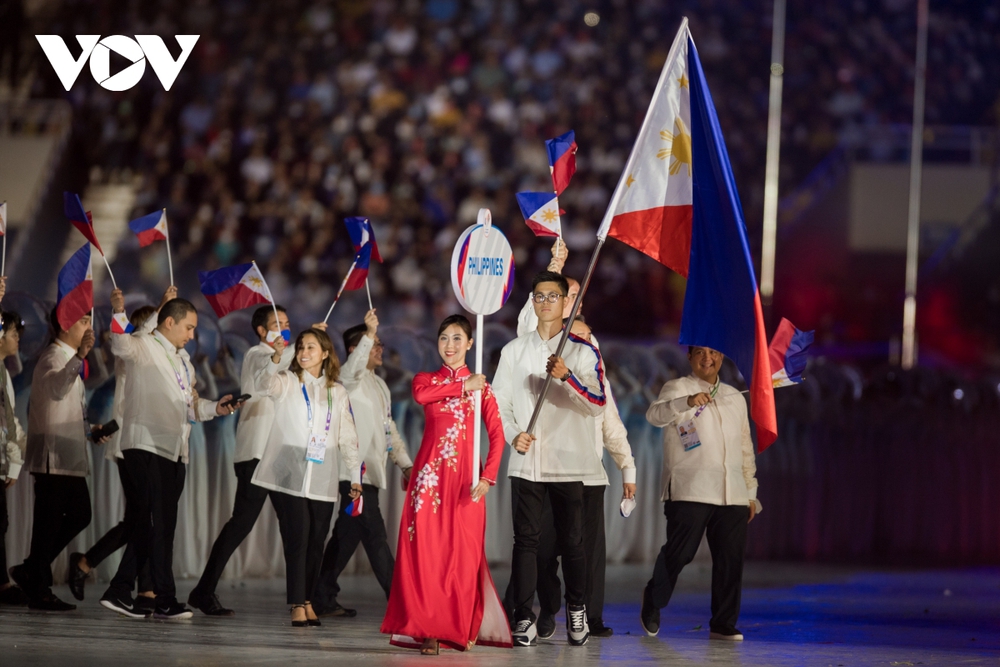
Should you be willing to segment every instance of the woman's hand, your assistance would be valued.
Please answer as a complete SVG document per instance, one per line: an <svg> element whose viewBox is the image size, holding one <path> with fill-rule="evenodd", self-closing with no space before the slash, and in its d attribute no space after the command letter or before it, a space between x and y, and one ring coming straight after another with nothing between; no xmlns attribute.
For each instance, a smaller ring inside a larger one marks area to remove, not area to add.
<svg viewBox="0 0 1000 667"><path fill-rule="evenodd" d="M349 494L352 500L356 499L362 495L362 487L360 484L352 483L351 486L351 490Z"/></svg>
<svg viewBox="0 0 1000 667"><path fill-rule="evenodd" d="M472 490L471 495L473 502L478 502L478 500L486 495L490 488L489 482L481 478L476 486Z"/></svg>
<svg viewBox="0 0 1000 667"><path fill-rule="evenodd" d="M485 388L486 382L486 377L482 374L475 374L468 377L464 382L464 390L469 393L482 390Z"/></svg>

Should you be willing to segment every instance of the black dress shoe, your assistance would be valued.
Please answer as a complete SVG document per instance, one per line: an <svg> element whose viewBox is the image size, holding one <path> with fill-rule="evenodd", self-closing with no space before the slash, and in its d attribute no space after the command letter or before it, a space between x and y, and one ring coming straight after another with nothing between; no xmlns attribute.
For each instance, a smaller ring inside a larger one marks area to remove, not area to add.
<svg viewBox="0 0 1000 667"><path fill-rule="evenodd" d="M308 620L295 620L291 620L291 625L294 627L307 627L308 623ZM291 614L297 609L304 609L304 605L293 605L290 610Z"/></svg>
<svg viewBox="0 0 1000 667"><path fill-rule="evenodd" d="M591 636L602 638L607 638L613 636L613 629L604 625L602 619L594 619L593 621L589 621Z"/></svg>
<svg viewBox="0 0 1000 667"><path fill-rule="evenodd" d="M71 553L69 559L69 566L67 578L67 583L73 596L80 601L84 601L84 586L89 573L82 570L79 566L79 562L84 558L84 554L78 553Z"/></svg>
<svg viewBox="0 0 1000 667"><path fill-rule="evenodd" d="M549 639L554 635L556 628L556 621L555 616L543 613L538 616L536 627L538 638L545 639Z"/></svg>
<svg viewBox="0 0 1000 667"><path fill-rule="evenodd" d="M660 610L653 603L651 590L648 585L644 588L640 615L640 619L643 629L648 636L657 636L660 624Z"/></svg>
<svg viewBox="0 0 1000 667"><path fill-rule="evenodd" d="M76 605L70 604L63 601L50 592L48 592L37 598L29 599L28 606L29 609L46 611L55 611L59 612L68 611L76 610Z"/></svg>
<svg viewBox="0 0 1000 667"><path fill-rule="evenodd" d="M11 580L23 591L27 594L32 590L31 579L27 570L23 564L22 564L9 568L8 572Z"/></svg>
<svg viewBox="0 0 1000 667"><path fill-rule="evenodd" d="M189 595L188 600L188 604L207 615L225 617L235 616L235 611L222 606L216 594L205 595L192 591Z"/></svg>
<svg viewBox="0 0 1000 667"><path fill-rule="evenodd" d="M357 615L357 611L354 609L349 609L342 606L338 603L334 603L332 607L327 608L314 606L314 611L318 617L345 617L352 618Z"/></svg>
<svg viewBox="0 0 1000 667"><path fill-rule="evenodd" d="M27 596L20 587L12 585L0 591L0 604L16 606L25 606L28 602Z"/></svg>

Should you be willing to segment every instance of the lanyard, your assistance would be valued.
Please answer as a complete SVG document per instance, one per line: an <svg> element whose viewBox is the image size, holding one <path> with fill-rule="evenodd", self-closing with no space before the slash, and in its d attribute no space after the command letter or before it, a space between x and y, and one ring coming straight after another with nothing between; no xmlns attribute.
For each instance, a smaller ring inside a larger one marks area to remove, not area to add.
<svg viewBox="0 0 1000 667"><path fill-rule="evenodd" d="M157 341L163 350L167 359L170 364L175 375L176 380L188 407L191 407L193 400L189 389L191 384L190 375L187 365L182 363L187 379L187 386L184 382L177 367L167 349L159 339L154 336L153 338Z"/></svg>
<svg viewBox="0 0 1000 667"><path fill-rule="evenodd" d="M313 413L310 398L304 382L301 386L302 393L306 403L307 410L308 428L310 433L312 433L313 425ZM329 434L332 416L332 390L329 386L327 389L327 407L328 407L325 425L325 435Z"/></svg>
<svg viewBox="0 0 1000 667"><path fill-rule="evenodd" d="M721 382L721 378L716 381L715 385L711 388L710 392L710 398L714 399L718 391ZM707 402L705 405L699 407L694 416L694 417L698 417L704 410L708 406Z"/></svg>

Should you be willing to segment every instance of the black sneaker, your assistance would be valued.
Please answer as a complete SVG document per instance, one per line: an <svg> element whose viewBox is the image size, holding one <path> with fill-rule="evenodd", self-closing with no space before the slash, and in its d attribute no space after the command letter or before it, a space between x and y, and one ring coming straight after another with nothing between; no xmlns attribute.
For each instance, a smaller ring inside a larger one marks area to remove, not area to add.
<svg viewBox="0 0 1000 667"><path fill-rule="evenodd" d="M152 610L141 607L128 595L118 595L109 590L101 597L100 604L104 607L129 618L147 618L151 615Z"/></svg>
<svg viewBox="0 0 1000 667"><path fill-rule="evenodd" d="M84 588L85 582L90 573L84 572L79 566L79 562L85 557L83 553L70 553L67 579L67 583L73 596L80 601L84 601Z"/></svg>
<svg viewBox="0 0 1000 667"><path fill-rule="evenodd" d="M549 639L554 635L556 628L556 621L555 616L546 614L540 614L537 621L537 633L539 638L544 639Z"/></svg>
<svg viewBox="0 0 1000 667"><path fill-rule="evenodd" d="M187 620L193 618L193 613L191 610L177 602L174 602L166 607L158 605L153 613L153 618L159 620Z"/></svg>
<svg viewBox="0 0 1000 667"><path fill-rule="evenodd" d="M592 620L587 620L590 628L590 635L594 637L605 638L613 636L614 632L610 627L604 625L602 619L596 619Z"/></svg>
<svg viewBox="0 0 1000 667"><path fill-rule="evenodd" d="M585 605L567 605L566 610L566 615L567 635L569 644L573 646L582 646L586 644L589 639L589 629Z"/></svg>
<svg viewBox="0 0 1000 667"><path fill-rule="evenodd" d="M15 585L12 585L4 589L0 590L0 604L15 606L25 606L28 602L28 597L21 588Z"/></svg>
<svg viewBox="0 0 1000 667"><path fill-rule="evenodd" d="M28 606L29 609L46 611L54 611L58 612L71 611L76 609L76 605L67 603L61 600L49 591L37 598L33 598L29 599Z"/></svg>
<svg viewBox="0 0 1000 667"><path fill-rule="evenodd" d="M335 602L332 607L325 607L314 605L313 608L317 617L341 617L352 618L357 616L357 610L346 608Z"/></svg>
<svg viewBox="0 0 1000 667"><path fill-rule="evenodd" d="M155 597L150 597L139 595L134 598L134 602L133 604L135 609L146 613L147 617L152 615L155 610Z"/></svg>
<svg viewBox="0 0 1000 667"><path fill-rule="evenodd" d="M648 636L652 637L657 635L660 627L660 611L653 603L651 590L648 585L644 588L640 616L640 621L644 631Z"/></svg>
<svg viewBox="0 0 1000 667"><path fill-rule="evenodd" d="M512 634L512 639L514 647L532 647L537 645L537 633L535 625L530 619L526 619L518 621Z"/></svg>
<svg viewBox="0 0 1000 667"><path fill-rule="evenodd" d="M204 595L193 590L189 595L188 600L188 604L207 615L225 617L235 616L235 611L222 606L216 594Z"/></svg>

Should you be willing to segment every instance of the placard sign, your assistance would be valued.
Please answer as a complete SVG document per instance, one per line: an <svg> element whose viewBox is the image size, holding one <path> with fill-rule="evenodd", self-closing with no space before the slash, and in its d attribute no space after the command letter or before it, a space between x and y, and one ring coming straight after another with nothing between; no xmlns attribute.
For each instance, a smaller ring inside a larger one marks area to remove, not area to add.
<svg viewBox="0 0 1000 667"><path fill-rule="evenodd" d="M458 240L453 251L451 272L452 282L456 297L464 308L477 315L488 315L497 312L507 300L513 288L514 276L514 260L511 246L499 228L493 227L490 210L480 209L477 224L466 229Z"/></svg>
<svg viewBox="0 0 1000 667"><path fill-rule="evenodd" d="M456 243L452 258L452 283L456 297L463 307L476 315L475 348L475 374L481 374L483 365L484 334L483 317L496 312L504 305L511 293L514 279L514 257L508 241L500 230L492 226L492 217L488 208L479 210L477 224L466 229ZM472 489L479 483L481 431L481 390L475 393L475 420L472 465Z"/></svg>

